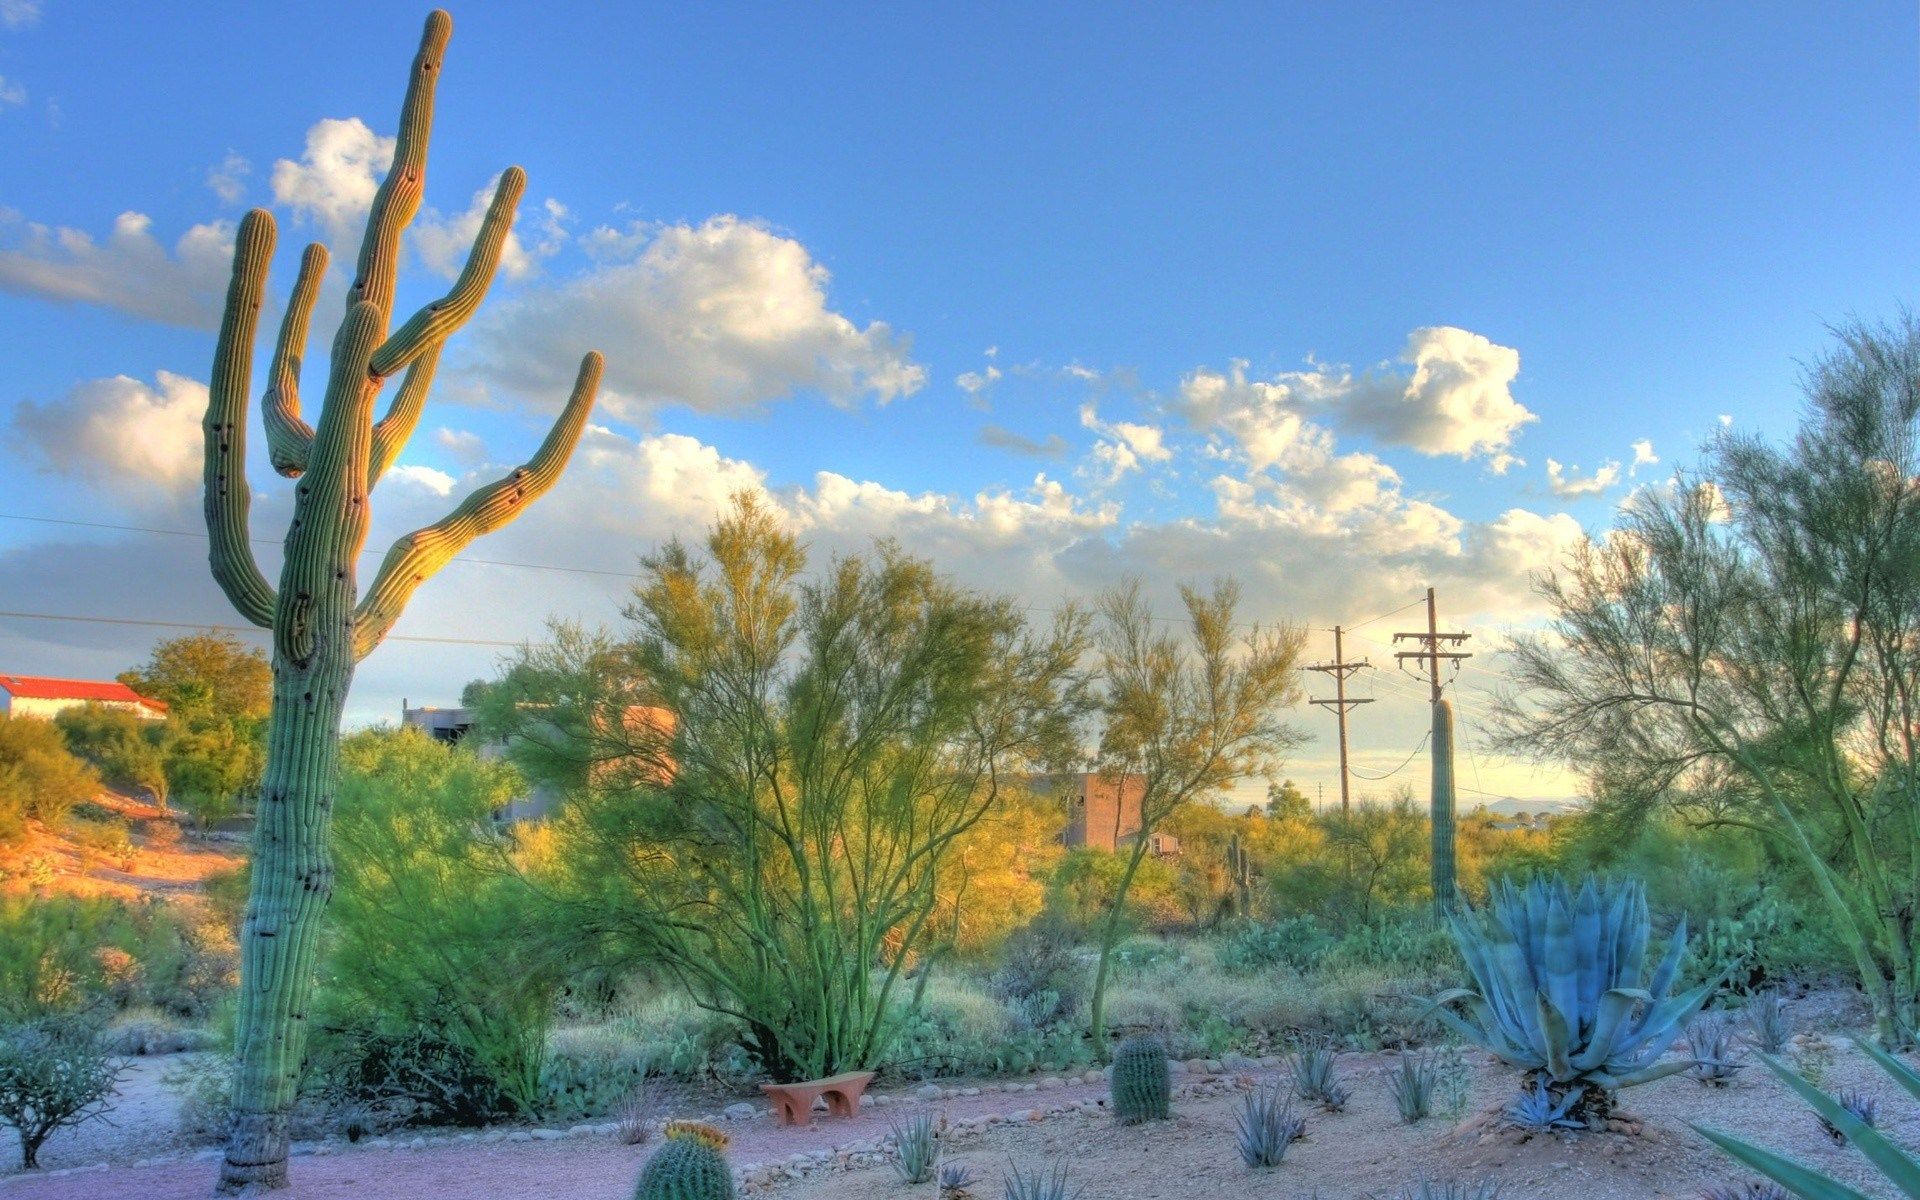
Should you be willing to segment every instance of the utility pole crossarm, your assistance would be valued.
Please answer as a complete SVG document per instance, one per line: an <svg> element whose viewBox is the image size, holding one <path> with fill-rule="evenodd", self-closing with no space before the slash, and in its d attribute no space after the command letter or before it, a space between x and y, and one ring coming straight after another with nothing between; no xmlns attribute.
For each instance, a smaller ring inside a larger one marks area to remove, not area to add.
<svg viewBox="0 0 1920 1200"><path fill-rule="evenodd" d="M1472 653L1459 650L1441 650L1443 644L1458 647L1472 636L1464 632L1443 632L1438 629L1436 590L1430 587L1426 591L1428 626L1425 631L1397 631L1391 636L1394 644L1408 639L1419 644L1422 649L1396 652L1395 658L1403 663L1408 659L1424 660L1432 702L1440 702L1443 687L1440 671L1441 660L1457 662L1473 657Z"/></svg>

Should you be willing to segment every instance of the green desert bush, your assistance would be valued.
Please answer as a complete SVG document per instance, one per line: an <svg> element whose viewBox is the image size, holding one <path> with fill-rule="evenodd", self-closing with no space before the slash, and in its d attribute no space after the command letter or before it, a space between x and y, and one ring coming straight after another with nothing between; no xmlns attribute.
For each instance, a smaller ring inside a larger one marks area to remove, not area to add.
<svg viewBox="0 0 1920 1200"><path fill-rule="evenodd" d="M223 983L201 960L206 952L176 910L158 899L129 902L106 897L0 895L0 1011L26 1015L104 1005L113 1009L152 1007L184 1017L202 1017L217 999Z"/></svg>
<svg viewBox="0 0 1920 1200"><path fill-rule="evenodd" d="M16 1129L24 1168L37 1168L40 1147L56 1130L104 1117L121 1067L104 1044L97 1024L90 1015L50 1014L0 1027L0 1121Z"/></svg>
<svg viewBox="0 0 1920 1200"><path fill-rule="evenodd" d="M59 824L74 808L96 796L103 787L96 771L69 750L66 740L54 723L45 720L0 715L0 841L12 840L23 833L30 818L50 826Z"/></svg>
<svg viewBox="0 0 1920 1200"><path fill-rule="evenodd" d="M650 1049L607 1029L559 1030L549 1036L540 1074L540 1114L564 1122L613 1114L655 1075Z"/></svg>
<svg viewBox="0 0 1920 1200"><path fill-rule="evenodd" d="M320 976L323 1052L353 1092L420 1085L412 1100L463 1120L479 1119L492 1110L536 1114L544 1099L541 1072L547 1030L564 967L536 889L515 863L515 844L494 834L490 818L519 792L520 782L512 768L410 730L356 734L345 741L335 826L338 878L330 915L332 935ZM447 1087L474 1088L471 1095L450 1097Z"/></svg>
<svg viewBox="0 0 1920 1200"><path fill-rule="evenodd" d="M1285 966L1297 972L1305 972L1317 968L1333 949L1337 940L1325 930L1318 919L1308 916L1294 916L1271 922L1250 922L1237 927L1222 938L1218 950L1219 961L1226 970L1245 973L1263 971L1276 966Z"/></svg>

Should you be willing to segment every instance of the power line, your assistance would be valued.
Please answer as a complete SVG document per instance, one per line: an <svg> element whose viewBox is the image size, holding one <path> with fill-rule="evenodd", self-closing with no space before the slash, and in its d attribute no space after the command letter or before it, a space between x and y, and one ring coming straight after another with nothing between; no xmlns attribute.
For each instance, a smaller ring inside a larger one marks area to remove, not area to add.
<svg viewBox="0 0 1920 1200"><path fill-rule="evenodd" d="M262 637L270 637L270 631L257 627L194 622L180 622L125 618L9 611L0 611L0 619L33 620L123 626L221 632ZM503 648L516 648L530 644L526 642L422 635L390 635L383 640L415 643L483 646Z"/></svg>
<svg viewBox="0 0 1920 1200"><path fill-rule="evenodd" d="M1344 657L1342 628L1335 625L1334 630L1334 661L1309 665L1307 670L1331 675L1335 684L1335 699L1317 698L1310 700L1311 705L1332 708L1337 718L1341 805L1343 815L1350 811L1348 732L1347 714L1350 708L1373 702L1372 698L1348 698L1345 687L1350 676L1372 665L1365 660L1349 662Z"/></svg>
<svg viewBox="0 0 1920 1200"><path fill-rule="evenodd" d="M1404 760L1392 770L1382 775L1374 776L1355 770L1354 774L1371 781L1381 781L1390 778L1406 768L1426 745L1430 737L1430 732L1423 735L1420 741Z"/></svg>

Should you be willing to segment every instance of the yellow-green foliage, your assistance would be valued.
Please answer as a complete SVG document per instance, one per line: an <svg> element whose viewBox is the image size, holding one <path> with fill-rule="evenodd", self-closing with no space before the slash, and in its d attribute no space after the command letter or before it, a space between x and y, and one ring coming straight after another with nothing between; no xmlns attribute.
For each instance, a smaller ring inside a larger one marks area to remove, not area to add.
<svg viewBox="0 0 1920 1200"><path fill-rule="evenodd" d="M73 808L97 795L102 785L93 769L70 752L63 735L52 722L31 718L0 716L0 841L20 836L29 818L51 825L59 823Z"/></svg>
<svg viewBox="0 0 1920 1200"><path fill-rule="evenodd" d="M409 730L360 733L342 743L343 770L336 819L339 872L331 915L334 934L321 976L323 1010L337 1023L399 1034L428 1034L459 1048L516 1111L535 1111L539 1106L542 1046L561 969L532 886L515 868L512 842L492 832L491 819L523 786L513 768Z"/></svg>

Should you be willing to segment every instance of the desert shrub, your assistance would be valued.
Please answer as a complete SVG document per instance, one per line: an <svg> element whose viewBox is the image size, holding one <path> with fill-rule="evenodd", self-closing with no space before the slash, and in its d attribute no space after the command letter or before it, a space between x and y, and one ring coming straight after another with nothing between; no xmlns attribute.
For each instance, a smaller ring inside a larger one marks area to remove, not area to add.
<svg viewBox="0 0 1920 1200"><path fill-rule="evenodd" d="M51 826L60 823L72 809L94 797L101 789L101 781L94 769L71 752L59 729L51 722L32 718L0 716L0 841L19 837L30 818Z"/></svg>
<svg viewBox="0 0 1920 1200"><path fill-rule="evenodd" d="M1765 990L1752 997L1743 1013L1750 1042L1761 1051L1778 1056L1785 1052L1795 1033L1795 1021L1784 999L1778 991Z"/></svg>
<svg viewBox="0 0 1920 1200"><path fill-rule="evenodd" d="M38 1153L45 1140L56 1130L103 1116L120 1072L119 1064L103 1044L97 1024L89 1015L51 1014L0 1028L0 1120L17 1130L25 1168L38 1167Z"/></svg>
<svg viewBox="0 0 1920 1200"><path fill-rule="evenodd" d="M1685 1036L1689 1052L1693 1060L1692 1074L1699 1082L1711 1086L1725 1086L1731 1083L1744 1064L1740 1060L1743 1051L1735 1039L1733 1025L1720 1013L1706 1013L1696 1018L1687 1025Z"/></svg>
<svg viewBox="0 0 1920 1200"><path fill-rule="evenodd" d="M130 827L125 819L115 816L99 818L75 814L67 817L65 831L70 841L104 859L111 865L123 871L132 869L135 853Z"/></svg>
<svg viewBox="0 0 1920 1200"><path fill-rule="evenodd" d="M1434 1111L1435 1097L1441 1081L1440 1063L1432 1053L1402 1052L1388 1078L1388 1084L1402 1121L1411 1124L1429 1117Z"/></svg>
<svg viewBox="0 0 1920 1200"><path fill-rule="evenodd" d="M212 1043L213 1036L205 1029L183 1024L172 1016L156 1009L144 1008L123 1013L110 1021L103 1034L104 1044L112 1054L127 1057L173 1054L207 1049Z"/></svg>
<svg viewBox="0 0 1920 1200"><path fill-rule="evenodd" d="M190 1144L202 1144L222 1140L229 1131L232 1115L232 1062L224 1056L196 1056L174 1062L162 1077L163 1083L178 1096L176 1126L180 1136Z"/></svg>
<svg viewBox="0 0 1920 1200"><path fill-rule="evenodd" d="M737 1079L750 1072L749 1057L740 1043L738 1025L732 1018L695 1005L683 996L670 993L654 998L614 1023L616 1030L629 1040L648 1048L653 1068L666 1076L687 1079L703 1076Z"/></svg>
<svg viewBox="0 0 1920 1200"><path fill-rule="evenodd" d="M1248 1093L1236 1113L1236 1144L1243 1161L1249 1168L1268 1169L1281 1165L1292 1142L1304 1136L1306 1121L1293 1111L1293 1096L1276 1085L1263 1085Z"/></svg>
<svg viewBox="0 0 1920 1200"><path fill-rule="evenodd" d="M905 1184L922 1184L933 1179L939 1152L938 1132L939 1126L933 1113L919 1113L903 1123L895 1122L890 1127L889 1161Z"/></svg>
<svg viewBox="0 0 1920 1200"><path fill-rule="evenodd" d="M71 1010L102 1003L115 1007L147 1005L189 1016L201 1015L203 998L195 995L197 952L181 921L167 904L157 901L126 902L102 897L34 897L0 895L0 1011L24 1014Z"/></svg>
<svg viewBox="0 0 1920 1200"><path fill-rule="evenodd" d="M1083 1001L1088 968L1082 959L1079 940L1073 927L1057 914L1045 914L1012 934L1002 948L999 964L991 983L992 991L1029 1025L1039 1027L1074 1017Z"/></svg>
<svg viewBox="0 0 1920 1200"><path fill-rule="evenodd" d="M1221 940L1218 953L1221 965L1230 971L1251 972L1283 965L1301 973L1316 968L1336 943L1315 917L1295 916L1268 923L1250 923L1240 926Z"/></svg>
<svg viewBox="0 0 1920 1200"><path fill-rule="evenodd" d="M346 739L335 830L339 874L332 909L333 936L321 973L320 1006L325 1055L351 1098L387 1099L386 1088L418 1088L406 1096L437 1116L468 1122L499 1112L534 1113L542 1104L541 1065L553 1001L563 971L532 884L512 867L512 844L496 840L489 818L518 792L519 780L511 768L410 731L372 731Z"/></svg>
<svg viewBox="0 0 1920 1200"><path fill-rule="evenodd" d="M606 1030L574 1030L555 1033L549 1039L540 1077L541 1114L557 1119L574 1121L616 1112L622 1104L646 1087L653 1072L649 1049Z"/></svg>
<svg viewBox="0 0 1920 1200"><path fill-rule="evenodd" d="M63 710L54 720L72 753L91 765L104 780L129 791L147 791L156 801L165 802L168 788L165 766L165 743L169 728L166 722L147 719L125 710L113 709L97 704L86 704Z"/></svg>

